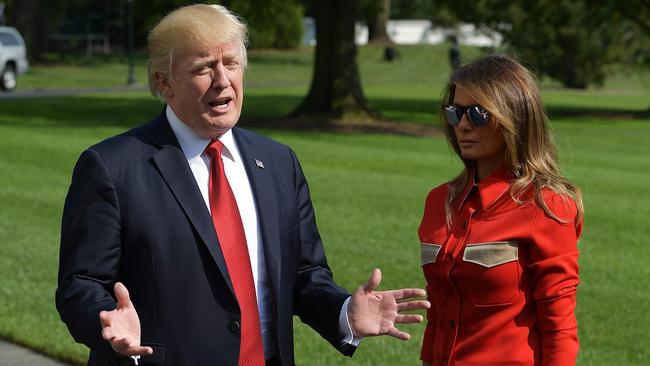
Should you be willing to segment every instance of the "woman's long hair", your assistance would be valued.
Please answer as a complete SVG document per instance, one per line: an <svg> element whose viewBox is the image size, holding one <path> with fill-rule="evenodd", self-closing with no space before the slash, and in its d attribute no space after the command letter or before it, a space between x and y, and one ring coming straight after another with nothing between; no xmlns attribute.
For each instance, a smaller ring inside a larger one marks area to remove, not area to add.
<svg viewBox="0 0 650 366"><path fill-rule="evenodd" d="M548 207L542 196L542 190L547 189L574 200L578 211L576 223L581 221L583 213L582 199L580 190L563 176L558 165L556 148L547 117L544 112L536 80L526 68L509 56L501 55L490 55L479 59L459 69L452 75L443 95L443 101L452 105L456 87L460 87L489 112L489 118L496 122L497 129L503 136L506 146L505 166L513 178L510 194L515 201L521 203L531 193L536 204L550 217L557 221L562 222ZM465 166L462 172L449 183L450 192L446 200L447 222L451 225L452 213L452 202L460 193L468 182L469 172L476 169L476 161L463 159L452 125L444 124L444 130L448 141Z"/></svg>

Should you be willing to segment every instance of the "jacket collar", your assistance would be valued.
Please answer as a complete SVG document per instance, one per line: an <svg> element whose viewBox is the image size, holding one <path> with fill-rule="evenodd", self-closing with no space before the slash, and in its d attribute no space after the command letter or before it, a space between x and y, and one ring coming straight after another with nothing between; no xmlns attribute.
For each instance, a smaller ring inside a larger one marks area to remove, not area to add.
<svg viewBox="0 0 650 366"><path fill-rule="evenodd" d="M165 115L173 132L176 137L183 152L188 160L201 155L205 150L211 140L198 135L194 130L185 123L179 119L170 106L166 106L165 111ZM217 139L223 143L224 148L222 152L222 156L233 161L237 161L240 157L233 135L232 129L230 129Z"/></svg>
<svg viewBox="0 0 650 366"><path fill-rule="evenodd" d="M490 175L477 183L476 181L476 170L474 169L469 172L468 177L468 181L461 195L462 199L458 206L459 211L475 189L478 193L481 205L481 209L486 210L496 203L507 192L511 185L513 176L503 165Z"/></svg>

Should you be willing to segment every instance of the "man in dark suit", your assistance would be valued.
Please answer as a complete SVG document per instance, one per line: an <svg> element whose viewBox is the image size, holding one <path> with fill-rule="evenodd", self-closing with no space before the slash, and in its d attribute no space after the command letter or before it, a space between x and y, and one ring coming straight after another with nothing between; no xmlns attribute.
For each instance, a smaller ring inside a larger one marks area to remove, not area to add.
<svg viewBox="0 0 650 366"><path fill-rule="evenodd" d="M235 127L243 103L243 75L246 64L245 27L232 13L220 6L194 5L179 9L164 18L149 35L149 80L152 93L167 102L164 111L152 121L93 146L82 153L75 167L63 214L57 308L74 338L90 347L89 365L151 364L166 365L294 365L292 315L310 325L343 354L351 355L362 337L387 334L405 340L410 336L394 327L395 323L421 322L421 315L401 314L402 310L422 309L431 305L425 301L411 298L426 295L420 289L374 291L382 277L376 269L369 280L352 295L334 283L319 236L306 180L292 149L250 131Z"/></svg>

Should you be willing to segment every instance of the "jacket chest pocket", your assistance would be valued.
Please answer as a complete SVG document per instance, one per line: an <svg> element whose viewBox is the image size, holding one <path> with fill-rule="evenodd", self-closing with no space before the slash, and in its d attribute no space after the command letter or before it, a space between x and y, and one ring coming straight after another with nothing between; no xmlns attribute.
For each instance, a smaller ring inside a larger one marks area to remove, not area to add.
<svg viewBox="0 0 650 366"><path fill-rule="evenodd" d="M464 250L461 265L461 271L464 278L466 292L473 303L477 306L509 305L520 295L520 286L521 266L519 262L519 247L517 242L511 241L501 241L472 244L468 244Z"/></svg>

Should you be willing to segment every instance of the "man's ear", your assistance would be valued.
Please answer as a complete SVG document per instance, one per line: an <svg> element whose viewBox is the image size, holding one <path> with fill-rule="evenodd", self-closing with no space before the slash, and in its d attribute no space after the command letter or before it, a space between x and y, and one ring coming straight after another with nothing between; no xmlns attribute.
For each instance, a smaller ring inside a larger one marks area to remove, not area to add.
<svg viewBox="0 0 650 366"><path fill-rule="evenodd" d="M164 74L160 72L156 72L154 75L155 80L157 88L158 89L161 96L165 98L173 96L173 91L168 79L167 75Z"/></svg>

